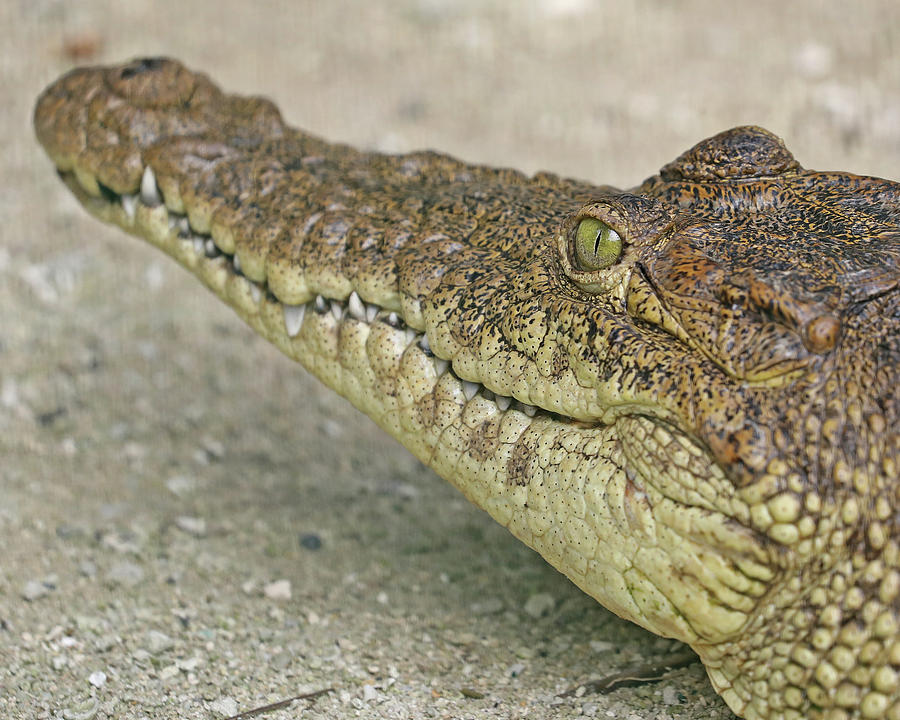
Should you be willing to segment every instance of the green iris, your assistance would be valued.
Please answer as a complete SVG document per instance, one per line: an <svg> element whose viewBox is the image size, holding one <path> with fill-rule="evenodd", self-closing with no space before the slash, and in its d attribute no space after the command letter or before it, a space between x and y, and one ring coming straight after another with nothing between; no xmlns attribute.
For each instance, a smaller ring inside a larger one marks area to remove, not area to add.
<svg viewBox="0 0 900 720"><path fill-rule="evenodd" d="M603 269L610 266L618 260L622 251L622 239L618 233L600 220L593 218L585 218L578 224L575 240L575 253L578 261L583 270L590 271Z"/></svg>

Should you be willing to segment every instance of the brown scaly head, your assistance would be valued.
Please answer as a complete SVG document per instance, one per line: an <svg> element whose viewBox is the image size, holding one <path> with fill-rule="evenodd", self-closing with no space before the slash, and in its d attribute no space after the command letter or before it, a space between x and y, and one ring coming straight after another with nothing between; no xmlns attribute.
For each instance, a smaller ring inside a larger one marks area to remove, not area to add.
<svg viewBox="0 0 900 720"><path fill-rule="evenodd" d="M699 653L717 690L735 711L748 718L900 718L900 618L898 372L900 353L900 185L886 180L803 170L776 137L756 127L738 128L703 141L633 191L468 165L434 153L386 156L335 146L285 126L273 104L223 94L208 79L164 58L76 71L45 90L34 119L39 139L74 193L91 212L153 243L185 265L257 331L363 410L417 455L604 605L654 632L686 641Z"/></svg>

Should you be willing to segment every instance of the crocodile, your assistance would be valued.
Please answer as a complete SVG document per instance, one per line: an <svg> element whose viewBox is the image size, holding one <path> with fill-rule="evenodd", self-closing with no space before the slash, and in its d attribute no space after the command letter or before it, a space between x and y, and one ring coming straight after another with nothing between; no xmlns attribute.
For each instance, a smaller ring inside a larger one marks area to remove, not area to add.
<svg viewBox="0 0 900 720"><path fill-rule="evenodd" d="M194 274L256 331L352 403L605 607L655 633L686 642L699 656L715 689L735 713L749 719L900 718L900 481L900 398L900 185L887 179L803 169L778 137L756 126L738 127L702 141L632 190L468 164L434 152L385 155L331 143L287 126L270 100L225 94L208 77L167 58L144 58L116 66L75 69L42 92L33 115L37 136L66 184L90 213L158 246Z"/></svg>

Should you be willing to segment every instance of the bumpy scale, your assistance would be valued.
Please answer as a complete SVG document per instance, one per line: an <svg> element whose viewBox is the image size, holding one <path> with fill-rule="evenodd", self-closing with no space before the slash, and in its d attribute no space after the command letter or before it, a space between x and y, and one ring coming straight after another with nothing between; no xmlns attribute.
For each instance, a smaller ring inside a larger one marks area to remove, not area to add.
<svg viewBox="0 0 900 720"><path fill-rule="evenodd" d="M880 179L803 170L778 138L757 127L736 128L702 142L633 190L474 166L431 152L386 156L334 145L285 126L276 108L266 100L225 95L206 78L168 59L146 59L116 67L75 70L47 89L37 103L37 135L70 188L91 213L153 243L194 273L258 332L360 408L473 501L609 609L659 634L680 639L698 652L718 693L745 718L900 718L900 568L898 518L900 315L900 184Z"/></svg>

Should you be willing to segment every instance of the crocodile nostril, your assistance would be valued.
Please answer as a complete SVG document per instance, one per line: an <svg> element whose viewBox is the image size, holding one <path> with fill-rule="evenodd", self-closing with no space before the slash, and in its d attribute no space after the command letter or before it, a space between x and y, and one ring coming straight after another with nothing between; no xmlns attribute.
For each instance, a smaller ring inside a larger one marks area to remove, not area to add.
<svg viewBox="0 0 900 720"><path fill-rule="evenodd" d="M137 75L157 70L164 65L165 59L160 57L153 57L149 58L142 58L135 61L122 69L120 77L123 79L128 79Z"/></svg>
<svg viewBox="0 0 900 720"><path fill-rule="evenodd" d="M130 106L144 108L161 108L187 103L196 89L198 78L187 70L178 62L165 57L151 57L137 59L120 68L111 68L106 77L107 83L112 92L126 100Z"/></svg>

